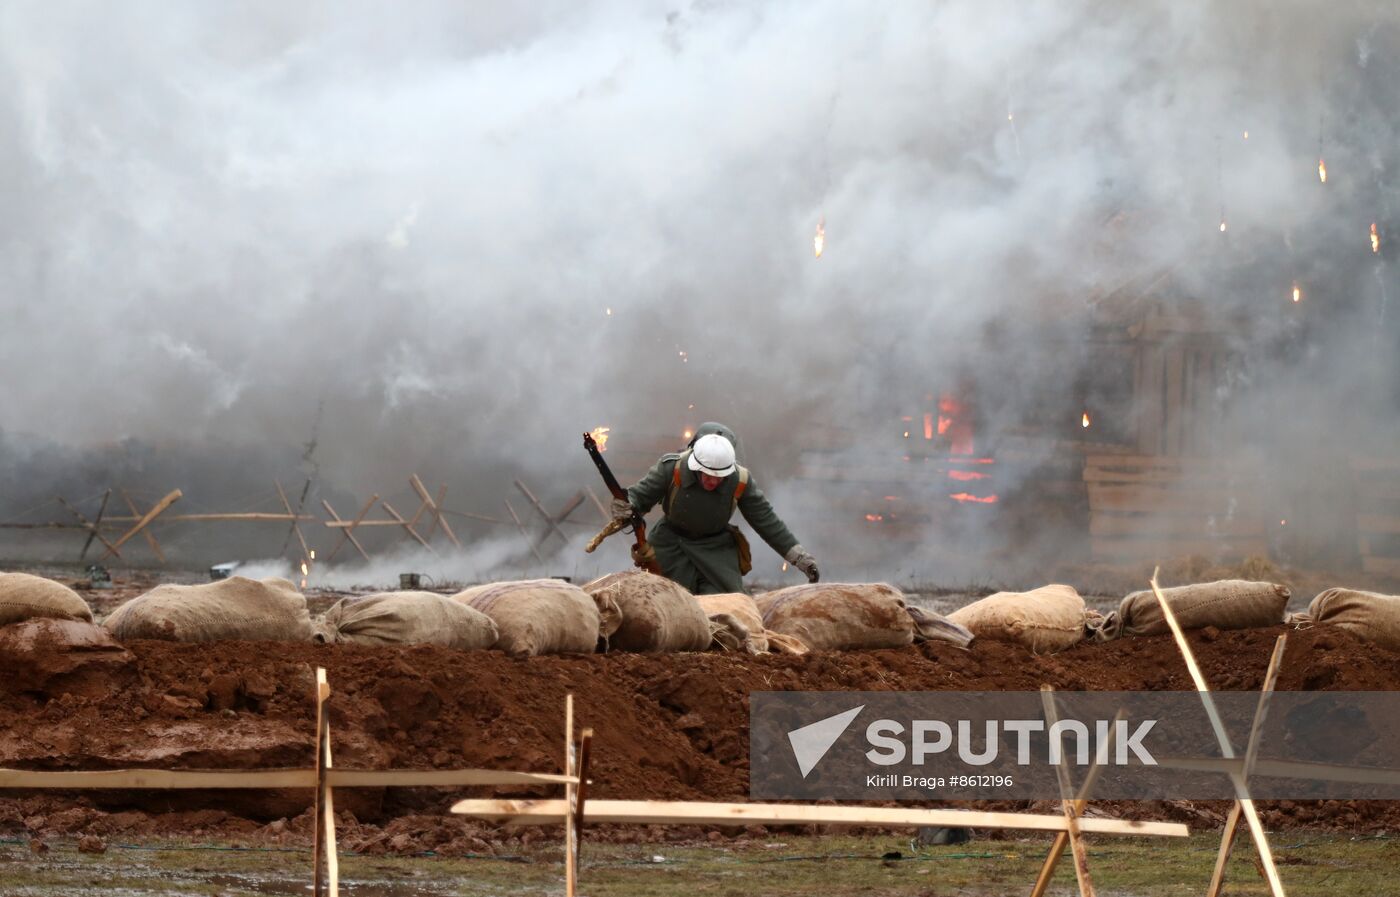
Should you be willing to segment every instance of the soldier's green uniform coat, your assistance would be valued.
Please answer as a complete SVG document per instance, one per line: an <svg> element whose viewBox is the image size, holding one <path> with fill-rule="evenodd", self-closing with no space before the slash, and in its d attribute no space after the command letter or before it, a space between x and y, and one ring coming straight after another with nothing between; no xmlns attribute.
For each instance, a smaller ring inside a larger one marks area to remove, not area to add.
<svg viewBox="0 0 1400 897"><path fill-rule="evenodd" d="M665 575L696 594L714 594L744 591L736 544L728 527L734 506L733 497L741 476L736 469L713 493L704 489L697 474L682 463L680 487L668 508L665 504L681 454L666 454L628 493L629 502L643 515L659 502L663 503L664 516L649 532L649 540ZM736 506L756 534L782 557L798 543L751 477ZM732 432L720 433L733 441ZM703 426L695 436L705 435Z"/></svg>

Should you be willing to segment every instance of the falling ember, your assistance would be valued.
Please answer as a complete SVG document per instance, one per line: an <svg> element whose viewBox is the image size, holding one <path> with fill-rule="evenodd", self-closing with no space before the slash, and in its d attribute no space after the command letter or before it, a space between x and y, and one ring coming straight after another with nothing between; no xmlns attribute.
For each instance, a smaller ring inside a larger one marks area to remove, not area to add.
<svg viewBox="0 0 1400 897"><path fill-rule="evenodd" d="M1292 287L1292 301L1295 303L1300 303L1302 298L1302 292L1298 283L1294 280Z"/></svg>
<svg viewBox="0 0 1400 897"><path fill-rule="evenodd" d="M789 566L787 562L784 562L782 566L782 572L786 572Z"/></svg>
<svg viewBox="0 0 1400 897"><path fill-rule="evenodd" d="M865 514L865 519L869 522L880 522L884 519L883 515L877 514Z"/></svg>
<svg viewBox="0 0 1400 897"><path fill-rule="evenodd" d="M1324 159L1323 160L1320 156L1318 166L1318 175L1321 183L1326 183L1327 179L1327 171Z"/></svg>
<svg viewBox="0 0 1400 897"><path fill-rule="evenodd" d="M688 441L690 440L693 434L693 430L687 429L683 433L683 438Z"/></svg>
<svg viewBox="0 0 1400 897"><path fill-rule="evenodd" d="M1086 410L1082 415L1081 423L1083 428L1088 429L1091 425L1091 419L1089 414Z"/></svg>
<svg viewBox="0 0 1400 897"><path fill-rule="evenodd" d="M903 432L903 438L908 439L910 435L909 430L908 432L907 430Z"/></svg>
<svg viewBox="0 0 1400 897"><path fill-rule="evenodd" d="M309 553L310 561L314 561L316 557L315 549L311 549Z"/></svg>
<svg viewBox="0 0 1400 897"><path fill-rule="evenodd" d="M1249 133L1246 129L1243 133L1243 139L1248 141L1249 137Z"/></svg>
<svg viewBox="0 0 1400 897"><path fill-rule="evenodd" d="M613 312L613 310L609 307L608 306L605 310L605 314L608 316L612 316Z"/></svg>
<svg viewBox="0 0 1400 897"><path fill-rule="evenodd" d="M1377 225L1374 221L1370 226L1370 240L1373 253L1378 253L1380 246L1380 240L1377 229Z"/></svg>
<svg viewBox="0 0 1400 897"><path fill-rule="evenodd" d="M1227 231L1227 222L1223 216L1219 225L1219 230L1223 233Z"/></svg>
<svg viewBox="0 0 1400 897"><path fill-rule="evenodd" d="M590 434L597 445L600 452L606 451L606 445L609 437L610 427L602 426L592 430Z"/></svg>
<svg viewBox="0 0 1400 897"><path fill-rule="evenodd" d="M823 253L825 240L824 217L823 215L817 226L813 241L814 257L820 258Z"/></svg>
<svg viewBox="0 0 1400 897"><path fill-rule="evenodd" d="M1280 526L1286 526L1287 524L1287 520L1285 519L1281 519L1280 522Z"/></svg>

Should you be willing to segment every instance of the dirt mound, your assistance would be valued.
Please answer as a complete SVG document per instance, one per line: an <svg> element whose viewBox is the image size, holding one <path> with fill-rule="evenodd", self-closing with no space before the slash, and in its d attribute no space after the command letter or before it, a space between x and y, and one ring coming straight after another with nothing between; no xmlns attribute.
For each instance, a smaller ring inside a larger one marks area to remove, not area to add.
<svg viewBox="0 0 1400 897"><path fill-rule="evenodd" d="M76 626L45 621L0 629L0 765L42 769L94 769L133 766L236 768L310 765L313 667L326 666L332 688L329 708L337 767L453 768L470 766L559 771L565 694L576 694L578 725L594 728L593 795L610 798L744 800L748 789L748 693L757 690L1035 690L1044 682L1063 690L1190 690L1188 674L1170 638L1130 638L1041 657L1010 643L978 642L969 650L933 642L893 649L803 655L562 655L512 658L495 651L460 652L436 646L374 646L231 642L201 644L137 641L121 650L43 632L30 636L24 627ZM0 830L134 835L190 830L190 818L213 833L298 843L309 791L279 792L89 792L85 794L12 794L0 802ZM499 835L494 827L438 818L461 796L551 795L542 789L343 789L336 803L353 829L347 843L369 850L412 852L444 844L466 852ZM1291 633L1280 689L1400 689L1400 653L1377 648L1338 628L1322 626ZM1278 628L1221 633L1207 628L1190 635L1209 681L1220 689L1258 689ZM1269 802L1261 805L1269 826L1337 826L1365 830L1400 827L1400 804ZM30 687L21 677L21 656L37 670L62 671L92 653L115 662L110 694L41 684L64 681L61 671ZM1125 804L1122 813L1188 819L1198 826L1222 816L1226 804ZM215 806L223 816L189 816ZM186 823L174 823L170 810L185 814Z"/></svg>

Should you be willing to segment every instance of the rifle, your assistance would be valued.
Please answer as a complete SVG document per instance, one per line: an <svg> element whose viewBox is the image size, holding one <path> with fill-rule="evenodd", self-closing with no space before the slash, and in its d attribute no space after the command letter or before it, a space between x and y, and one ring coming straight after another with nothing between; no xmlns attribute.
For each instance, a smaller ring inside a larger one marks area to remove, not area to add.
<svg viewBox="0 0 1400 897"><path fill-rule="evenodd" d="M632 549L634 564L641 569L657 574L662 574L660 566L646 540L646 524L642 515L633 509L630 525L613 520L586 546L585 551L592 552L608 535L626 529L635 535L635 544ZM583 433L585 447L602 477L611 495L616 499L628 501L628 493L618 482L600 451L591 433Z"/></svg>

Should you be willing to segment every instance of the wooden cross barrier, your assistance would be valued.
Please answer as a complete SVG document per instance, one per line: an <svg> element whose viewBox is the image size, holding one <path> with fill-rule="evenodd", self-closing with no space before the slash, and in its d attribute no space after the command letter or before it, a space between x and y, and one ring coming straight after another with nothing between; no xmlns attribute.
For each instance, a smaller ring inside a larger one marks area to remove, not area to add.
<svg viewBox="0 0 1400 897"><path fill-rule="evenodd" d="M1207 684L1186 638L1159 586L1158 571L1154 571L1151 587L1198 692L1224 758L1230 760L1236 756ZM1265 877L1273 897L1285 897L1285 892L1276 868L1268 840L1256 808L1248 792L1246 778L1250 771L1247 757L1238 772L1229 773L1237 798L1232 815L1237 811L1244 815L1258 850ZM1281 656L1281 646L1276 645L1275 658ZM1225 861L1223 856L1218 858L1217 867ZM1229 854L1222 843L1222 854Z"/></svg>

